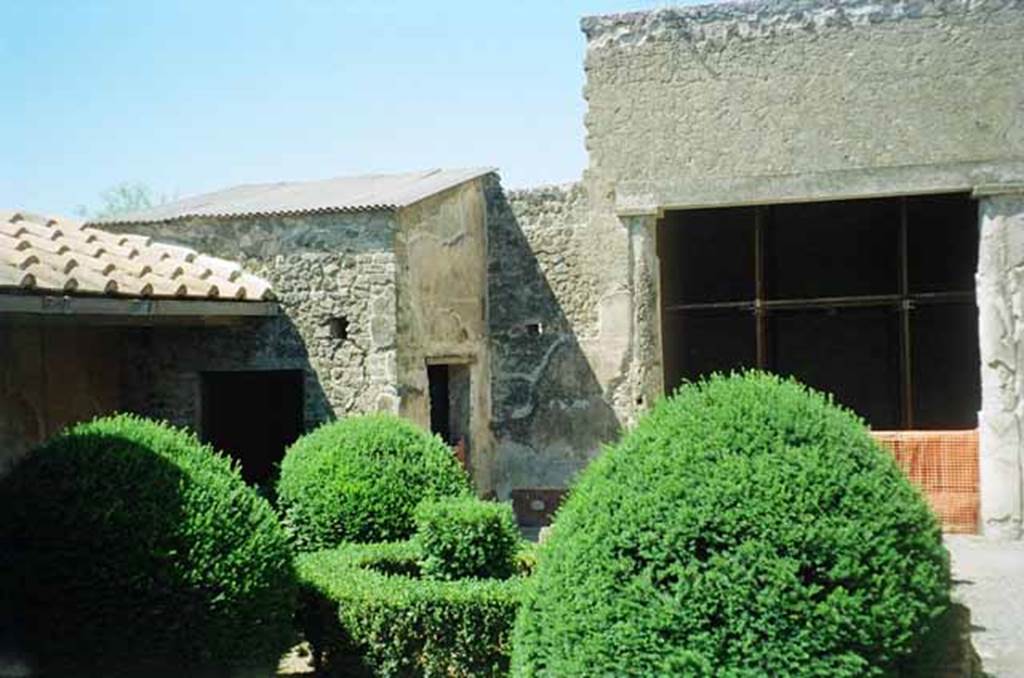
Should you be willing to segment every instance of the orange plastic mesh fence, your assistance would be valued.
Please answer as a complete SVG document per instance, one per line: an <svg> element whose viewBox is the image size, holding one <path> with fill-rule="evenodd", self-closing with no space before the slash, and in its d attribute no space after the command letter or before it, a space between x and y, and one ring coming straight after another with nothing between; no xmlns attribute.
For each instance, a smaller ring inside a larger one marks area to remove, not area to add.
<svg viewBox="0 0 1024 678"><path fill-rule="evenodd" d="M912 482L921 489L942 523L943 531L955 533L976 533L979 519L978 430L964 431L873 431L872 436L893 453L896 461Z"/></svg>

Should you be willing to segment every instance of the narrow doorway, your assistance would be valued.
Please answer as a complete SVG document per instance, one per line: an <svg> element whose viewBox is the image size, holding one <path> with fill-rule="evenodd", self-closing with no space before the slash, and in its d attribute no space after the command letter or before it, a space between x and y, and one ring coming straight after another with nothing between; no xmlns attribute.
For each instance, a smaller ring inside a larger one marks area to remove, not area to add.
<svg viewBox="0 0 1024 678"><path fill-rule="evenodd" d="M452 446L462 462L468 469L470 456L470 437L469 433L470 413L470 366L465 364L427 364L427 370L429 393L430 422L431 431L441 437L448 445Z"/></svg>
<svg viewBox="0 0 1024 678"><path fill-rule="evenodd" d="M285 451L301 434L303 429L303 373L299 370L281 371L254 371L206 372L201 375L202 439L240 461L243 476L247 482L262 485L272 482Z"/></svg>

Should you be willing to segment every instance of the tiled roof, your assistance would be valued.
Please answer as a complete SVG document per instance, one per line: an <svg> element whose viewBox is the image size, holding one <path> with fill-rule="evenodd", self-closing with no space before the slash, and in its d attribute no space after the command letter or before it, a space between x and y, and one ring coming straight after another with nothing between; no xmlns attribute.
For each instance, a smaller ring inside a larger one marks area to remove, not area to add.
<svg viewBox="0 0 1024 678"><path fill-rule="evenodd" d="M195 217L218 218L248 216L275 216L343 212L393 210L407 206L465 182L493 172L494 168L438 169L412 173L363 175L316 181L242 185L215 192L187 198L135 213L123 214L92 221L97 224L121 224L165 222Z"/></svg>
<svg viewBox="0 0 1024 678"><path fill-rule="evenodd" d="M267 300L273 298L269 283L244 271L236 263L198 253L188 248L156 242L146 236L110 233L72 220L48 218L21 212L0 212L0 290L40 291L73 294L192 299Z"/></svg>

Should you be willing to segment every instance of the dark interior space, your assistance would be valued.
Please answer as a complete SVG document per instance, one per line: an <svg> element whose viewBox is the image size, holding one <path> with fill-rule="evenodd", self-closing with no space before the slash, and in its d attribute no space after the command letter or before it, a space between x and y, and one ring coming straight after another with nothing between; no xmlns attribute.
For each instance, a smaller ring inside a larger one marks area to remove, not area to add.
<svg viewBox="0 0 1024 678"><path fill-rule="evenodd" d="M201 378L202 438L216 448L229 454L240 461L243 476L248 483L265 484L273 480L285 451L303 432L303 373L299 370L281 371L240 371L203 373Z"/></svg>
<svg viewBox="0 0 1024 678"><path fill-rule="evenodd" d="M900 428L899 333L898 316L889 309L870 307L866 308L815 308L779 311L769 315L768 324L771 352L771 370L781 375L794 377L815 389L831 392L839 402L849 407L880 429Z"/></svg>
<svg viewBox="0 0 1024 678"><path fill-rule="evenodd" d="M470 366L463 364L429 364L427 368L429 389L431 430L453 447L459 447L464 461L468 458L469 450L470 402Z"/></svg>
<svg viewBox="0 0 1024 678"><path fill-rule="evenodd" d="M943 305L922 305L912 311L911 315L913 403L915 426L926 429L961 429L975 427L981 399L980 360L977 324L978 309L972 303Z"/></svg>
<svg viewBox="0 0 1024 678"><path fill-rule="evenodd" d="M908 258L909 292L916 293L962 291L974 293L978 253L978 228L977 203L958 195L923 196L908 202Z"/></svg>
<svg viewBox="0 0 1024 678"><path fill-rule="evenodd" d="M764 236L766 299L795 299L865 295L891 294L898 292L898 229L900 221L900 200L883 199L782 205L766 208L766 227Z"/></svg>
<svg viewBox="0 0 1024 678"><path fill-rule="evenodd" d="M975 427L980 398L978 335L974 288L978 241L977 203L965 194L921 196L669 212L659 221L658 248L661 272L663 358L666 390L671 392L684 381L744 367L755 367L794 377L827 393L865 418L876 429L954 429Z"/></svg>
<svg viewBox="0 0 1024 678"><path fill-rule="evenodd" d="M429 392L430 414L430 423L431 431L439 436L449 444L453 444L451 427L450 402L449 366L444 364L427 365Z"/></svg>
<svg viewBox="0 0 1024 678"><path fill-rule="evenodd" d="M659 253L662 263L662 294L676 303L711 302L723 302L753 299L754 293L754 207L670 212L665 215L665 226L658 241ZM661 255L662 250L671 256ZM721 256L724 250L729 256Z"/></svg>
<svg viewBox="0 0 1024 678"><path fill-rule="evenodd" d="M664 367L667 379L676 386L681 383L684 376L726 372L757 366L754 342L749 341L754 331L754 319L750 312L726 309L701 312L666 314L666 322L670 324L662 329L666 334L679 338L675 351L666 351Z"/></svg>

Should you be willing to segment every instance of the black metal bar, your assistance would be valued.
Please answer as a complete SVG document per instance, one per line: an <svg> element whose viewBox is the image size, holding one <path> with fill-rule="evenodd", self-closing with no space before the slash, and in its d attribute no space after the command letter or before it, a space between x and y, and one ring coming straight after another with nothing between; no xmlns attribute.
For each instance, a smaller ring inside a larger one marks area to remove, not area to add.
<svg viewBox="0 0 1024 678"><path fill-rule="evenodd" d="M756 362L759 369L767 369L767 325L765 308L763 304L766 296L764 276L764 232L769 206L760 206L755 209L754 229L755 279L755 298L754 302L755 324Z"/></svg>
<svg viewBox="0 0 1024 678"><path fill-rule="evenodd" d="M910 314L913 305L909 297L908 242L908 217L907 200L904 196L900 202L899 251L899 291L902 298L899 309L900 319L900 329L899 336L901 355L900 365L901 375L901 411L903 429L913 429L914 421Z"/></svg>
<svg viewBox="0 0 1024 678"><path fill-rule="evenodd" d="M919 304L941 304L974 303L974 294L970 292L933 292L912 294L906 296L898 294L884 295L864 295L858 296L768 300L740 301L692 303L666 306L664 311L671 312L726 310L757 311L759 305L761 311L774 310L813 308L890 306L901 307L904 301L909 302L910 309Z"/></svg>
<svg viewBox="0 0 1024 678"><path fill-rule="evenodd" d="M897 294L888 295L869 295L830 297L769 300L763 302L763 306L769 310L784 309L820 308L890 306L898 305L903 299Z"/></svg>
<svg viewBox="0 0 1024 678"><path fill-rule="evenodd" d="M907 298L911 303L911 309L918 304L935 304L974 303L975 299L975 293L967 291L959 291L955 292L937 292L908 294Z"/></svg>
<svg viewBox="0 0 1024 678"><path fill-rule="evenodd" d="M718 310L730 310L749 311L754 309L754 301L745 301L719 302L692 303L682 304L667 306L663 309L667 312L711 311Z"/></svg>

